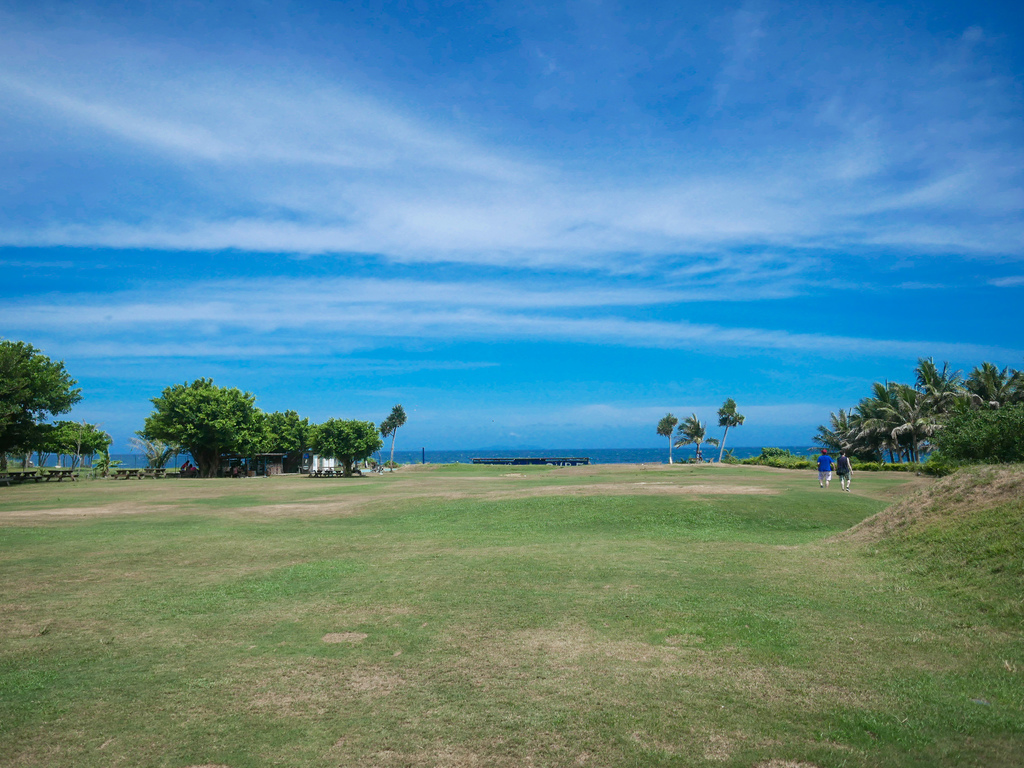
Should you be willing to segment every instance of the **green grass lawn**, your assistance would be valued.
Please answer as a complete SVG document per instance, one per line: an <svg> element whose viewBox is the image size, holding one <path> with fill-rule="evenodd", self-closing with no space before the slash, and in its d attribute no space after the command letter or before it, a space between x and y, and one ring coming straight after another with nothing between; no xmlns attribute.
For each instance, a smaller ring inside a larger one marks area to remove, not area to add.
<svg viewBox="0 0 1024 768"><path fill-rule="evenodd" d="M928 567L927 536L901 547L830 538L886 507L919 480L902 474L857 474L853 494L819 490L813 472L718 467L517 468L460 466L407 469L382 477L346 480L98 481L0 490L0 765L21 766L667 766L1018 766L1024 763L1024 641L1012 600L991 612L984 579L972 572L968 590L954 591Z"/></svg>

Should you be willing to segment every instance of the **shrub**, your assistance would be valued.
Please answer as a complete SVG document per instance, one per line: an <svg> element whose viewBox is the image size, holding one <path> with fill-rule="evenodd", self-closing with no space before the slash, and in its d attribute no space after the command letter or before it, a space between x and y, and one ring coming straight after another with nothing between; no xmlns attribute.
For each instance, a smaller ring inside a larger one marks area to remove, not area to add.
<svg viewBox="0 0 1024 768"><path fill-rule="evenodd" d="M929 475L937 477L943 477L951 474L965 464L951 459L938 452L933 452L925 463L921 467L922 472Z"/></svg>
<svg viewBox="0 0 1024 768"><path fill-rule="evenodd" d="M1010 405L999 409L972 411L953 415L936 435L934 441L943 456L950 460L956 461L990 463L1003 463L1024 462L1024 405Z"/></svg>

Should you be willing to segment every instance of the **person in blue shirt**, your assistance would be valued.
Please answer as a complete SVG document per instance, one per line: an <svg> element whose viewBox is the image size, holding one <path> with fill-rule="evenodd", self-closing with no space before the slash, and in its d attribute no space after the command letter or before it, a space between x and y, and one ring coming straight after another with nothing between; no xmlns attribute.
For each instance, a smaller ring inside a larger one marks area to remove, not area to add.
<svg viewBox="0 0 1024 768"><path fill-rule="evenodd" d="M823 488L828 488L832 475L833 462L826 449L822 449L822 452L818 459L818 465L819 485Z"/></svg>

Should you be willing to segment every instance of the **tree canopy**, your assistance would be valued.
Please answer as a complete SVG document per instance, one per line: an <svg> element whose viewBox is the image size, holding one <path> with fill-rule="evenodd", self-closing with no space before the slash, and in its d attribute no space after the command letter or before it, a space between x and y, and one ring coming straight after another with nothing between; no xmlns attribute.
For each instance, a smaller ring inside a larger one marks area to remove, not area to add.
<svg viewBox="0 0 1024 768"><path fill-rule="evenodd" d="M21 451L28 451L35 447L34 442L40 435L36 429L46 417L68 412L81 398L81 390L75 387L76 381L70 377L62 362L55 362L31 345L20 341L0 341L0 455Z"/></svg>
<svg viewBox="0 0 1024 768"><path fill-rule="evenodd" d="M202 378L189 383L175 385L165 388L160 397L151 399L156 411L146 419L143 433L147 439L178 443L196 459L202 477L214 477L217 471L221 454L227 452L245 452L262 436L264 425L255 406L255 396L235 388L216 387L211 379Z"/></svg>
<svg viewBox="0 0 1024 768"><path fill-rule="evenodd" d="M315 427L312 432L311 446L313 451L320 456L342 461L344 476L350 477L355 463L367 458L382 447L383 442L377 428L372 422L353 420L341 420L332 418Z"/></svg>

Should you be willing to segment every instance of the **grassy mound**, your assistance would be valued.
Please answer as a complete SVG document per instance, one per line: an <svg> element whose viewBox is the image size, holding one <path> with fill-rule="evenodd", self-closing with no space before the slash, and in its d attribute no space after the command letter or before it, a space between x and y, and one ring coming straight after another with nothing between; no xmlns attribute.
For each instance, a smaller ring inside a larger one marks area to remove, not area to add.
<svg viewBox="0 0 1024 768"><path fill-rule="evenodd" d="M1024 614L1024 465L967 467L925 489L900 501L837 537L870 545L872 549L905 559L909 570L927 577L938 589L968 601L978 610L999 618L1019 622Z"/></svg>

